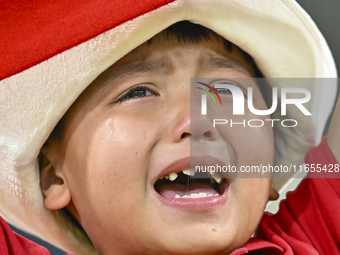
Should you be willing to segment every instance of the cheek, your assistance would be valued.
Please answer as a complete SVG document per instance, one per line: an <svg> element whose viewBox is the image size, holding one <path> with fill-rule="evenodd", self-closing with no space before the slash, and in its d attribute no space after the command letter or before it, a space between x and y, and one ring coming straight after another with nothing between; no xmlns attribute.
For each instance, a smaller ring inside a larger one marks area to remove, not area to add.
<svg viewBox="0 0 340 255"><path fill-rule="evenodd" d="M266 116L256 116L246 111L245 115L239 116L235 115L228 119L229 123L226 125L221 125L217 127L220 135L233 149L238 166L248 166L264 164L273 164L274 156L274 142L273 133L271 125L271 122L265 121L265 119L270 119ZM254 120L250 122L249 120ZM256 127L262 125L264 126Z"/></svg>
<svg viewBox="0 0 340 255"><path fill-rule="evenodd" d="M74 131L69 141L64 165L67 175L67 182L71 192L72 200L79 215L79 221L92 241L98 246L104 247L108 244L130 250L126 237L136 241L136 248L139 239L138 233L146 233L148 228L147 223L148 214L146 208L151 208L150 197L147 188L147 178L150 154L157 138L157 124L142 116L133 118L128 114L121 115L117 114L113 117L100 120L83 121Z"/></svg>
<svg viewBox="0 0 340 255"><path fill-rule="evenodd" d="M273 164L274 160L274 150L273 135L271 127L267 125L260 127L254 127L246 126L243 130L239 129L235 132L239 138L234 143L235 149L240 166L256 166L269 164Z"/></svg>
<svg viewBox="0 0 340 255"><path fill-rule="evenodd" d="M268 196L270 184L270 179L260 178L256 179L250 178L240 178L235 180L230 186L229 192L230 198L230 202L233 207L233 213L230 218L233 220L233 223L237 231L235 240L248 240L252 234L256 229L263 214L265 206L268 200Z"/></svg>
<svg viewBox="0 0 340 255"><path fill-rule="evenodd" d="M110 223L115 226L122 225L118 222L131 222L136 219L135 210L130 210L133 207L137 208L145 202L146 183L149 153L153 145L155 135L151 131L153 126L155 131L154 123L136 118L133 119L133 126L130 116L123 117L115 116L115 118L99 121L100 125L91 125L85 121L79 126L69 142L66 155L68 155L65 161L65 167L67 171L67 181L71 191L72 199L78 211L85 229L94 234L99 228L90 227L96 223L100 225L105 224L102 220L110 217Z"/></svg>

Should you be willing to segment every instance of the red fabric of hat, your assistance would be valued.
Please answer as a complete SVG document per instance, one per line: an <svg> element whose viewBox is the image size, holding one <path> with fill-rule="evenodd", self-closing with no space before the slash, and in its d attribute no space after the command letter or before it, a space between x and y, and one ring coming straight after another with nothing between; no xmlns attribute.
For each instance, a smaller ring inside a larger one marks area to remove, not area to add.
<svg viewBox="0 0 340 255"><path fill-rule="evenodd" d="M125 22L173 1L174 0L158 0L148 1L128 0L124 1L114 0L89 0L81 3L76 0L66 0L58 1L46 0L42 1L36 0L32 1L20 0L8 1L4 0L0 2L0 8L2 13L0 21L0 56L0 80L29 68L55 55L81 43Z"/></svg>

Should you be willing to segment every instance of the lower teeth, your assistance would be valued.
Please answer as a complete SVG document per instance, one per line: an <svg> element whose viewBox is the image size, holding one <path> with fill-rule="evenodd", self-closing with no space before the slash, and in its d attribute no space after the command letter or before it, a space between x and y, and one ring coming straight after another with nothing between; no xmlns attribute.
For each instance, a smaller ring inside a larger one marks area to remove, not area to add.
<svg viewBox="0 0 340 255"><path fill-rule="evenodd" d="M189 195L185 195L181 196L177 194L175 197L176 198L201 198L206 197L219 196L219 194L214 194L216 195L211 194L201 193L196 194L198 193L193 193Z"/></svg>

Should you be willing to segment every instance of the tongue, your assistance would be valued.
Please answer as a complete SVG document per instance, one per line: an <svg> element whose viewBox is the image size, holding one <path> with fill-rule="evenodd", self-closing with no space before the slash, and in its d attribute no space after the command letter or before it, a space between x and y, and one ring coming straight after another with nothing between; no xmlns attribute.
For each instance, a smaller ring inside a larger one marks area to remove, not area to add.
<svg viewBox="0 0 340 255"><path fill-rule="evenodd" d="M214 197L217 193L218 196L219 194L211 185L204 183L192 183L188 185L181 184L175 183L168 183L170 184L165 184L159 187L158 191L161 196L168 198L175 198L176 194L181 196L194 194L205 193L208 195L213 195Z"/></svg>

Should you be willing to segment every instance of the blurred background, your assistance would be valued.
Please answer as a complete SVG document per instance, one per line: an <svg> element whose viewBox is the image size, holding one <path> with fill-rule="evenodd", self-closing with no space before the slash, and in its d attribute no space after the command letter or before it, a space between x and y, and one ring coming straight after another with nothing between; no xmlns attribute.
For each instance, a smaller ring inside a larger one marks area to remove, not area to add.
<svg viewBox="0 0 340 255"><path fill-rule="evenodd" d="M340 64L340 48L338 43L340 42L340 31L339 27L340 23L340 17L339 13L340 9L340 0L328 0L324 1L316 0L296 0L306 11L310 15L321 31L326 39L332 52L335 59L336 64L339 70ZM66 253L50 245L35 237L28 235L12 226L11 227L14 231L32 240L37 243L46 247L50 251L52 255L62 255Z"/></svg>

